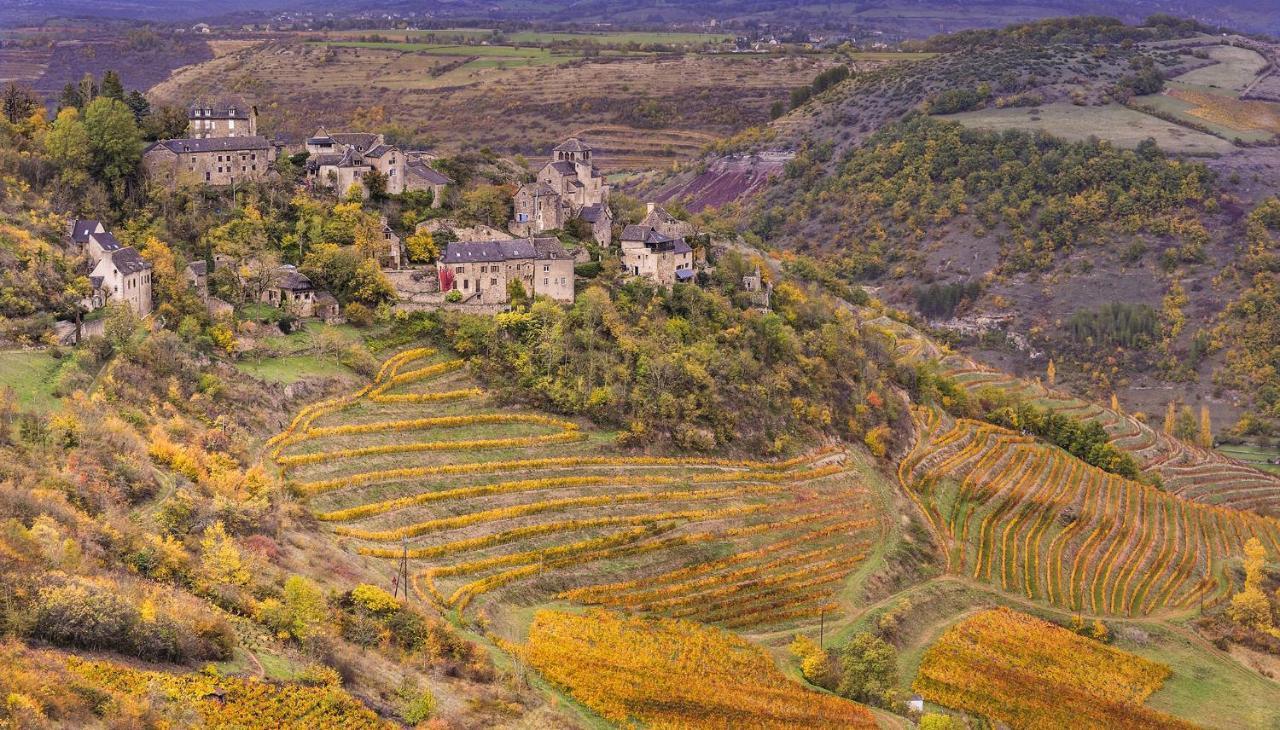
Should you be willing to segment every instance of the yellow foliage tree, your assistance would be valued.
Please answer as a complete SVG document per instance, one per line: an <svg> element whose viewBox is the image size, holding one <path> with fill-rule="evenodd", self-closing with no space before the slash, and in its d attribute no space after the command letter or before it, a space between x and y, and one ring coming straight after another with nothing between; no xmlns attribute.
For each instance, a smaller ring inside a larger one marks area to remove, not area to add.
<svg viewBox="0 0 1280 730"><path fill-rule="evenodd" d="M1207 449L1213 448L1213 438L1210 413L1207 404L1202 404L1200 414L1200 428L1198 438L1200 445Z"/></svg>
<svg viewBox="0 0 1280 730"><path fill-rule="evenodd" d="M817 686L829 688L833 685L832 665L828 653L809 637L798 634L788 648L791 652L800 662L801 671L806 680Z"/></svg>
<svg viewBox="0 0 1280 730"><path fill-rule="evenodd" d="M207 582L214 585L244 586L249 582L251 574L240 551L226 531L223 523L219 521L206 529L201 540L201 556L200 575Z"/></svg>
<svg viewBox="0 0 1280 730"><path fill-rule="evenodd" d="M1055 384L1056 380L1056 367L1053 359L1050 359L1046 371L1046 381L1051 386Z"/></svg>
<svg viewBox="0 0 1280 730"><path fill-rule="evenodd" d="M404 242L410 260L416 262L432 262L439 256L439 249L430 232L423 230L407 237Z"/></svg>
<svg viewBox="0 0 1280 730"><path fill-rule="evenodd" d="M1117 395L1113 392L1111 395L1111 401L1110 405L1112 410L1118 413L1121 412L1121 407Z"/></svg>
<svg viewBox="0 0 1280 730"><path fill-rule="evenodd" d="M1177 416L1175 403L1171 401L1167 404L1163 427L1164 434L1173 435L1176 425Z"/></svg>
<svg viewBox="0 0 1280 730"><path fill-rule="evenodd" d="M1244 567L1246 576L1243 590L1233 595L1228 612L1232 619L1240 624L1264 631L1273 632L1271 606L1262 588L1262 583L1266 560L1266 551L1259 538L1251 537L1246 543L1244 549Z"/></svg>

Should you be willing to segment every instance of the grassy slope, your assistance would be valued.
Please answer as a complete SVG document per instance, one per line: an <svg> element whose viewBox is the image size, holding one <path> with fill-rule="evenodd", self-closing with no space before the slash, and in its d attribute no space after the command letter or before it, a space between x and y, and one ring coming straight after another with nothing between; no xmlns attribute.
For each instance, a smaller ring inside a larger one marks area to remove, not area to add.
<svg viewBox="0 0 1280 730"><path fill-rule="evenodd" d="M53 394L53 383L59 368L59 362L45 351L0 351L0 387L8 386L14 389L20 407L25 410L48 411L56 407L58 400Z"/></svg>

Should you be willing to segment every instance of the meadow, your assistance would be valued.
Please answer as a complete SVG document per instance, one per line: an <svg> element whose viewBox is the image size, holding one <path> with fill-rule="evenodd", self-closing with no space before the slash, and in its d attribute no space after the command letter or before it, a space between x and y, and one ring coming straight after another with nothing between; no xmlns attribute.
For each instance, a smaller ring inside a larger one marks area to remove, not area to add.
<svg viewBox="0 0 1280 730"><path fill-rule="evenodd" d="M54 385L61 363L46 351L11 350L13 351L0 351L0 388L8 387L13 389L18 404L22 409L47 412L57 407L58 400L54 393Z"/></svg>
<svg viewBox="0 0 1280 730"><path fill-rule="evenodd" d="M1000 132L1010 129L1044 131L1067 140L1079 141L1094 137L1108 140L1119 146L1132 148L1148 138L1155 140L1163 150L1193 155L1225 154L1235 149L1230 142L1212 135L1165 121L1145 113L1116 104L1100 106L1077 106L1064 101L1030 108L1009 107L1004 109L992 108L943 116L939 118L956 121L968 127Z"/></svg>

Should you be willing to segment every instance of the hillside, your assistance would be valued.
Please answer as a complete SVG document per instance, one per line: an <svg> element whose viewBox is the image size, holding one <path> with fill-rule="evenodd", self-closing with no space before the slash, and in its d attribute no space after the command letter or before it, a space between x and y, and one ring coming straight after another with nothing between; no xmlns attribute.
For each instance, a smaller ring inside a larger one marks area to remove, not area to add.
<svg viewBox="0 0 1280 730"><path fill-rule="evenodd" d="M933 39L925 45L941 56L858 74L804 103L745 143L745 149L791 156L768 185L717 179L729 163L713 159L658 181L654 189L695 209L718 188L761 191L727 214L765 246L815 256L844 281L867 285L888 302L915 314L996 367L1032 376L1055 360L1061 380L1098 399L1117 393L1128 409L1158 415L1171 403L1209 406L1216 429L1256 433L1260 404L1225 375L1219 324L1251 275L1237 270L1247 219L1272 190L1280 105L1264 100L1275 47L1238 37L1213 38L1186 24L1136 28L1105 22L1072 20Z"/></svg>

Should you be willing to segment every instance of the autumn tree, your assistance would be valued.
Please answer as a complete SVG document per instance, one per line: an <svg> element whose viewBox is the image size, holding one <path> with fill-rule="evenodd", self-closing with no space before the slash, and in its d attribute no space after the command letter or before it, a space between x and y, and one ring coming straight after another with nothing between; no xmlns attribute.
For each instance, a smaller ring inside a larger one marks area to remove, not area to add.
<svg viewBox="0 0 1280 730"><path fill-rule="evenodd" d="M1167 405L1163 425L1163 432L1169 435L1173 435L1175 431L1177 419L1177 410L1174 402L1170 401Z"/></svg>
<svg viewBox="0 0 1280 730"><path fill-rule="evenodd" d="M480 185L463 194L462 207L461 211L465 217L489 226L500 225L506 221L509 216L512 204L512 195L505 187L494 185Z"/></svg>
<svg viewBox="0 0 1280 730"><path fill-rule="evenodd" d="M1244 560L1245 580L1243 589L1232 596L1228 614L1237 623L1274 634L1280 635L1274 627L1270 602L1262 588L1266 562L1266 551L1258 537L1251 537L1244 546Z"/></svg>
<svg viewBox="0 0 1280 730"><path fill-rule="evenodd" d="M117 185L136 171L141 157L141 136L131 111L121 100L101 96L86 106L84 113L84 125L89 139L92 171L110 184Z"/></svg>
<svg viewBox="0 0 1280 730"><path fill-rule="evenodd" d="M72 190L78 190L88 182L91 153L91 142L87 131L77 108L71 106L62 109L44 137L45 152L49 159L59 170L59 180L62 185Z"/></svg>
<svg viewBox="0 0 1280 730"><path fill-rule="evenodd" d="M1056 367L1053 359L1050 359L1046 369L1046 382L1051 386L1055 385L1056 379Z"/></svg>
<svg viewBox="0 0 1280 730"><path fill-rule="evenodd" d="M201 541L200 577L211 586L243 586L248 584L251 574L247 564L235 542L227 533L222 521L217 521L211 526L205 529Z"/></svg>
<svg viewBox="0 0 1280 730"><path fill-rule="evenodd" d="M1200 412L1200 425L1197 439L1200 446L1207 449L1213 448L1214 440L1210 413L1207 404L1202 404Z"/></svg>
<svg viewBox="0 0 1280 730"><path fill-rule="evenodd" d="M874 634L863 632L854 636L840 653L840 677L836 692L840 695L861 702L883 706L891 703L894 690L897 684L897 657L893 647Z"/></svg>
<svg viewBox="0 0 1280 730"><path fill-rule="evenodd" d="M429 231L423 230L408 236L404 242L410 261L417 263L432 263L439 257L439 250L432 235Z"/></svg>
<svg viewBox="0 0 1280 730"><path fill-rule="evenodd" d="M805 679L813 684L830 690L836 687L837 674L834 664L828 652L807 636L797 634L789 648L792 654L800 663L801 672Z"/></svg>

